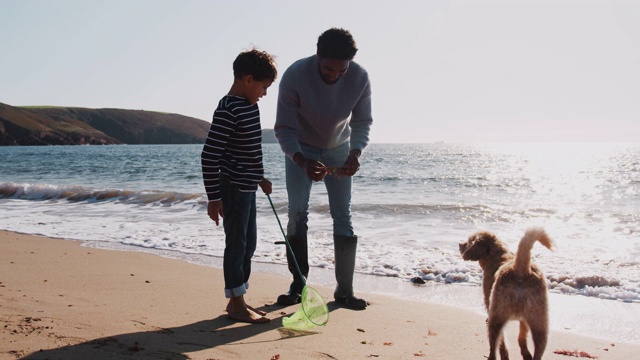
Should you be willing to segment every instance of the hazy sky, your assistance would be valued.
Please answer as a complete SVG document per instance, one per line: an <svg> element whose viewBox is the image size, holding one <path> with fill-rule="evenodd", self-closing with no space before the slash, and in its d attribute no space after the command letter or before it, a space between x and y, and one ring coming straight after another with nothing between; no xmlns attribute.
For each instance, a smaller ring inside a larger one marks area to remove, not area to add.
<svg viewBox="0 0 640 360"><path fill-rule="evenodd" d="M344 27L352 32L360 49L355 59L369 71L372 80L374 125L371 132L372 142L585 141L640 141L640 1L555 0L461 1L316 0L249 1L85 0L0 0L0 102L16 106L41 105L136 109L178 113L209 121L219 98L226 94L232 82L232 63L238 53L254 46L276 55L280 74L295 60L315 53L317 37L329 27ZM274 127L278 80L260 103L263 128Z"/></svg>

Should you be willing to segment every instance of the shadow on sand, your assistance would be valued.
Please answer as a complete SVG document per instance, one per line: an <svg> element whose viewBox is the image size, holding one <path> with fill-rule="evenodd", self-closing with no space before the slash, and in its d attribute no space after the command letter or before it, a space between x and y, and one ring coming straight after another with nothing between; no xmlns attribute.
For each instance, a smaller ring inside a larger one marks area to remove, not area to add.
<svg viewBox="0 0 640 360"><path fill-rule="evenodd" d="M255 342L269 342L316 334L316 331L299 331L289 330L282 327L282 315L265 324L243 324L229 318L225 315L221 315L216 318L182 326L169 328L156 328L140 322L144 326L148 326L148 330L125 334L115 335L57 348L37 351L22 358L31 360L84 359L119 359L124 358L147 359L166 359L177 360L190 358L186 353L214 348L223 345L239 345L247 342L241 342L262 333L273 332L273 336ZM279 307L275 312L282 314Z"/></svg>
<svg viewBox="0 0 640 360"><path fill-rule="evenodd" d="M124 358L181 360L190 358L186 353L215 348L224 345L238 345L248 343L242 341L262 333L273 332L273 336L263 340L256 340L256 342L269 342L310 335L318 334L318 331L299 331L289 330L282 327L282 315L265 324L246 324L238 323L225 315L221 315L216 318L172 328L155 328L142 322L138 323L153 329L145 331L116 335L90 340L80 343L52 349L38 351L21 358L30 360L85 359L119 359ZM334 303L329 303L329 310L333 311L339 307ZM275 310L270 306L271 311L281 314L280 306ZM293 312L298 311L294 307Z"/></svg>

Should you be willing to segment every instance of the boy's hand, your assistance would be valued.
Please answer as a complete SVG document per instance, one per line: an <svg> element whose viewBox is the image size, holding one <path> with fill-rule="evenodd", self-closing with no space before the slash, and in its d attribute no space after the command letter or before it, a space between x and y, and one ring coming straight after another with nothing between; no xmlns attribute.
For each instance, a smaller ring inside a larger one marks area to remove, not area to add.
<svg viewBox="0 0 640 360"><path fill-rule="evenodd" d="M221 200L217 200L213 201L209 201L207 211L210 218L215 222L218 227L219 223L219 218L223 218L223 205Z"/></svg>
<svg viewBox="0 0 640 360"><path fill-rule="evenodd" d="M265 194L270 195L272 192L272 184L268 179L264 178L260 181L259 185Z"/></svg>

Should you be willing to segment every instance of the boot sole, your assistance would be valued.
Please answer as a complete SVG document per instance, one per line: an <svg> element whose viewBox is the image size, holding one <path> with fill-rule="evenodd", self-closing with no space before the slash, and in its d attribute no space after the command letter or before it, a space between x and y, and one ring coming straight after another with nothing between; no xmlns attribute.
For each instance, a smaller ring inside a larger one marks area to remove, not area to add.
<svg viewBox="0 0 640 360"><path fill-rule="evenodd" d="M277 297L277 304L285 306L288 306L297 304L301 302L301 296L297 294L292 295L290 294L283 294Z"/></svg>

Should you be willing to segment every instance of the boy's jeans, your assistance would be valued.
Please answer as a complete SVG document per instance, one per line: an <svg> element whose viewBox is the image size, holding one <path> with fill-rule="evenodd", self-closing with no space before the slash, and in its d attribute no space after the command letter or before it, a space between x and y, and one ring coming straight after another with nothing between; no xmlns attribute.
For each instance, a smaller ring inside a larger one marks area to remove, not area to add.
<svg viewBox="0 0 640 360"><path fill-rule="evenodd" d="M227 298L240 296L246 293L251 270L251 259L255 251L257 242L256 209L256 197L255 192L242 192L221 175L221 182L220 186L223 205L223 225L225 232L225 246L223 264L223 269L225 284L225 294Z"/></svg>
<svg viewBox="0 0 640 360"><path fill-rule="evenodd" d="M310 194L313 181L307 176L306 172L286 156L285 164L286 174L286 183L289 203L287 232L288 236L306 236L308 228L307 224ZM354 235L351 219L350 207L351 199L352 177L346 176L327 175L323 180L328 194L330 213L333 220L333 231L334 235L350 236ZM319 161L330 167L341 167L347 159L350 147L348 142L331 149L322 149L300 143L305 158Z"/></svg>

